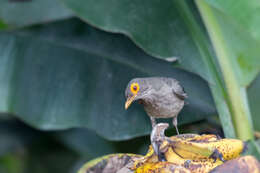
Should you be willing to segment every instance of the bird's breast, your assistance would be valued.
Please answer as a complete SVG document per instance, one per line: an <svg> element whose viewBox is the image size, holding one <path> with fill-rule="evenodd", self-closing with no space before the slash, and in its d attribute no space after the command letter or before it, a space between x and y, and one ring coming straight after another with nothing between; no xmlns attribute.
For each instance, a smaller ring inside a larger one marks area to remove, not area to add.
<svg viewBox="0 0 260 173"><path fill-rule="evenodd" d="M184 101L182 100L181 100L174 95L173 92L168 92L163 94L161 93L154 93L150 94L150 96L143 100L143 102L144 108L148 115L157 118L167 118L177 116L178 113L180 112L184 105Z"/></svg>

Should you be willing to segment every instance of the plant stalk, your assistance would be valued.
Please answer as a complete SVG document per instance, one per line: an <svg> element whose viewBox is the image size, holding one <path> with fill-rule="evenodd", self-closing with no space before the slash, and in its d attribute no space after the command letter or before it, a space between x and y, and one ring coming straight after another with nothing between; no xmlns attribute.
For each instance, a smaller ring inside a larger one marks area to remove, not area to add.
<svg viewBox="0 0 260 173"><path fill-rule="evenodd" d="M207 69L212 82L208 83L211 90L219 116L225 136L225 137L230 138L236 138L236 133L233 124L230 110L228 105L229 105L227 97L228 97L226 92L224 88L223 89L224 84L220 75L218 72L216 62L215 64L214 58L212 54L209 50L210 49L208 45L210 44L209 40L207 38L197 22L186 1L182 0L178 0L180 1L175 1L180 7L180 11L179 11L192 37L201 55L201 57Z"/></svg>
<svg viewBox="0 0 260 173"><path fill-rule="evenodd" d="M207 29L213 45L216 53L221 70L222 71L229 98L230 104L230 109L234 126L235 126L236 133L238 138L244 140L253 139L253 131L250 112L247 100L246 88L240 86L238 79L237 81L238 75L237 77L233 68L232 69L232 64L231 55L228 49L219 24L218 24L217 20L212 11L212 10L204 0L195 0L196 3Z"/></svg>

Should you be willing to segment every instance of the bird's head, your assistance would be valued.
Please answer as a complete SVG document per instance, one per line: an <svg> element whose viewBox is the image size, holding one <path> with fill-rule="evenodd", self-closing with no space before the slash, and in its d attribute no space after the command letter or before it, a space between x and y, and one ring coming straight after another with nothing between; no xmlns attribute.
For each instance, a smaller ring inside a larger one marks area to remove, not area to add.
<svg viewBox="0 0 260 173"><path fill-rule="evenodd" d="M138 78L134 79L132 79L128 84L125 91L126 102L125 103L125 109L129 109L128 108L131 104L132 103L136 100L142 99L146 94L146 92L148 88L147 84L144 79Z"/></svg>

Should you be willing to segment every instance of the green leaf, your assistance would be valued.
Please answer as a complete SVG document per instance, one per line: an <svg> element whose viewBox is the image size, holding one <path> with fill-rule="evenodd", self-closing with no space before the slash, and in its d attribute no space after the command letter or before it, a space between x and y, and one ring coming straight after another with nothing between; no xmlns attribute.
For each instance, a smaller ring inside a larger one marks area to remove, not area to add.
<svg viewBox="0 0 260 173"><path fill-rule="evenodd" d="M45 1L39 0L20 1L4 0L0 0L0 21L2 20L2 22L0 22L0 28L1 30L1 23L5 25L3 26L8 26L8 28L12 28L21 27L34 24L43 23L51 21L56 20L67 18L72 16L72 15L71 11L67 9L57 0L43 0Z"/></svg>
<svg viewBox="0 0 260 173"><path fill-rule="evenodd" d="M256 0L247 1L239 0L241 1L233 0L227 1L223 0L215 1L207 0L208 4L212 7L212 11L216 18L221 28L223 35L224 40L227 44L227 48L229 51L229 57L232 62L232 69L234 69L241 86L248 86L256 77L260 70L260 65L259 56L260 52L259 48L260 42L260 20L258 16L260 15L260 3Z"/></svg>
<svg viewBox="0 0 260 173"><path fill-rule="evenodd" d="M121 35L115 34L109 34L95 29L77 20L70 20L21 31L5 32L0 32L0 110L3 112L9 112L14 114L21 119L37 128L46 129L62 129L74 127L88 127L107 139L118 140L126 139L150 133L151 127L148 116L145 114L141 105L132 105L128 111L124 110L124 90L129 80L135 77L148 76L169 76L178 79L184 87L189 96L188 103L179 117L180 124L187 123L203 119L207 116L216 113L212 99L206 82L196 75L177 69L172 68L171 64L165 61L153 58L149 56L139 49L128 39Z"/></svg>
<svg viewBox="0 0 260 173"><path fill-rule="evenodd" d="M147 136L136 138L130 140L122 141L110 141L106 140L98 135L93 131L86 129L80 128L76 128L78 129L71 129L63 131L54 132L53 136L57 139L67 147L79 154L81 156L86 160L93 159L107 154L120 153L128 153L143 154L147 152L147 148L149 147L150 143L150 138Z"/></svg>
<svg viewBox="0 0 260 173"><path fill-rule="evenodd" d="M221 69L227 90L229 103L233 122L238 138L244 140L253 139L253 127L248 103L247 99L246 86L253 80L259 69L257 65L248 69L244 70L247 73L242 73L243 69L238 65L237 60L237 54L237 50L242 51L244 53L242 48L240 49L234 49L239 47L240 42L243 44L247 43L245 39L238 40L233 39L237 41L235 42L231 39L234 37L241 38L242 33L238 33L232 25L232 22L227 22L226 18L219 13L213 8L210 7L206 2L202 1L196 1L200 12L207 28L217 56ZM258 54L255 54L257 50L255 51L252 50L247 53L248 61L252 63L252 59L254 60ZM232 37L228 37L233 34L235 33L238 34ZM252 45L252 48L255 48L255 45Z"/></svg>
<svg viewBox="0 0 260 173"><path fill-rule="evenodd" d="M138 0L131 1L127 0L119 1L114 0L110 1L102 0L98 2L91 0L80 0L76 1L70 0L60 0L69 8L73 10L76 14L88 22L107 31L116 32L120 32L126 34L148 53L157 57L162 58L177 57L180 61L180 66L190 71L197 73L206 79L212 82L211 78L208 74L208 70L201 59L199 51L185 24L185 19L181 15L182 8L179 4L179 0L167 1L159 2L155 0L138 1ZM207 2L215 8L215 12L222 26L223 32L229 47L233 52L232 58L234 59L234 68L239 76L241 85L246 86L253 80L259 71L260 67L260 61L258 61L259 52L258 47L260 44L260 22L257 16L260 12L258 8L259 4L257 0L249 1L217 1L208 0ZM201 23L198 17L196 22ZM243 8L243 13L240 12Z"/></svg>
<svg viewBox="0 0 260 173"><path fill-rule="evenodd" d="M22 173L23 168L24 170L24 165L25 161L23 159L25 158L22 158L17 155L12 153L12 154L7 155L3 157L0 157L0 172L9 173Z"/></svg>
<svg viewBox="0 0 260 173"><path fill-rule="evenodd" d="M26 168L21 172L45 173L49 172L60 173L71 172L75 172L75 165L77 162L79 158L77 154L68 149L62 145L54 142L56 141L49 138L44 139L46 140L36 143L33 147L27 148L26 163L22 165Z"/></svg>
<svg viewBox="0 0 260 173"><path fill-rule="evenodd" d="M260 20L258 16L260 15L260 5L258 0L243 1L243 0L238 1L234 0L224 1L226 0L220 0L216 1L212 0L206 0L211 6L219 10L220 11L235 23L240 26L239 27L239 28L248 33L250 37L252 37L258 40L260 40L260 30L257 29L260 27ZM243 10L243 12L240 11Z"/></svg>
<svg viewBox="0 0 260 173"><path fill-rule="evenodd" d="M209 71L202 60L198 49L189 31L181 14L183 9L176 0L159 1L157 0L110 0L111 1L103 0L96 1L94 0L60 0L78 16L82 19L91 24L106 31L114 32L118 33L119 32L128 36L140 47L153 56L167 60L168 60L174 57L178 59L178 66L187 70L198 74L213 84ZM197 13L194 14L198 17Z"/></svg>
<svg viewBox="0 0 260 173"><path fill-rule="evenodd" d="M223 85L221 73L215 60L215 56L212 50L211 45L206 34L205 29L201 23L197 10L190 1L176 0L159 2L155 0L143 1L136 0L132 1L125 0L119 1L105 1L105 0L97 2L90 0L83 1L61 0L69 8L73 10L80 17L90 23L105 30L115 32L120 32L127 35L149 54L162 58L173 57L173 56L179 59L177 66L198 74L208 81L211 85L210 86L221 120L226 137L235 137L235 131L232 124L231 113L225 90L225 86ZM106 6L110 6L108 10L103 10ZM89 5L81 5L85 3Z"/></svg>
<svg viewBox="0 0 260 173"><path fill-rule="evenodd" d="M259 102L260 94L259 89L260 91L260 75L258 75L256 79L252 83L249 87L247 91L248 91L249 103L252 117L253 121L254 128L256 131L260 131L260 115L259 117L260 111Z"/></svg>
<svg viewBox="0 0 260 173"><path fill-rule="evenodd" d="M249 130L243 134L238 132L240 137L247 138L250 136L250 111L244 112L247 108L247 101L244 87L248 86L254 79L258 73L260 68L260 62L258 59L260 42L257 40L259 20L257 17L259 5L257 1L247 2L239 2L232 0L233 3L227 2L222 3L208 0L220 8L214 7L213 12L217 19L226 44L225 48L229 51L228 57L232 65L228 69L235 72L229 73L224 73L226 85L222 82L221 76L216 73L220 71L214 61L214 57L209 43L200 19L197 14L197 10L190 1L176 0L159 2L155 0L143 1L136 0L132 1L125 0L119 1L114 0L108 2L104 0L98 2L91 0L82 0L78 1L68 0L62 0L66 6L74 11L80 17L93 25L108 31L125 33L138 45L150 54L162 58L172 57L174 56L178 58L180 67L198 74L206 79L212 84L211 88L223 125L227 129L233 129L231 122L232 118L236 129L238 129L237 123L237 119L242 119L247 120L244 124ZM233 82L227 79L225 74L231 74L242 88L240 93L236 92L229 92L233 89L228 84ZM185 7L181 4L189 4L190 8L188 8L196 25L200 33L189 27L191 19L189 15L185 15ZM234 129L229 133L225 130L229 137L234 136ZM240 99L235 99L234 95L239 95ZM228 95L225 91L226 86L228 90ZM248 24L250 25L250 29L246 29ZM242 99L246 103L242 106ZM212 62L205 60L210 58ZM246 130L242 126L241 131ZM238 110L235 113L231 110ZM242 14L241 9L245 9ZM215 31L213 26L212 33ZM215 66L212 71L212 65ZM243 22L239 23L240 19ZM197 2L203 2L198 0Z"/></svg>
<svg viewBox="0 0 260 173"><path fill-rule="evenodd" d="M260 146L258 142L254 140L251 140L247 142L247 148L243 154L244 155L251 155L255 156L259 161L260 157Z"/></svg>
<svg viewBox="0 0 260 173"><path fill-rule="evenodd" d="M8 27L7 26L5 23L2 23L4 22L0 20L0 29L4 29Z"/></svg>
<svg viewBox="0 0 260 173"><path fill-rule="evenodd" d="M73 150L85 158L91 159L107 154L113 153L117 153L116 148L113 142L110 142L104 139L99 136L94 132L87 129L74 129L72 130L68 130L64 132L56 132L55 134L55 138L62 142L64 145Z"/></svg>
<svg viewBox="0 0 260 173"><path fill-rule="evenodd" d="M227 95L224 84L222 80L222 77L214 56L211 52L211 50L209 44L210 44L207 38L199 24L196 20L195 15L191 9L188 2L184 1L176 1L178 4L181 10L179 10L182 17L183 18L188 29L191 34L191 36L195 42L198 48L201 55L201 58L209 71L208 75L210 76L213 81L213 82L209 83L210 85L209 86L211 90L219 115L222 125L225 136L229 138L236 138L235 130L233 124L231 117L231 112L229 109L229 105L227 97Z"/></svg>

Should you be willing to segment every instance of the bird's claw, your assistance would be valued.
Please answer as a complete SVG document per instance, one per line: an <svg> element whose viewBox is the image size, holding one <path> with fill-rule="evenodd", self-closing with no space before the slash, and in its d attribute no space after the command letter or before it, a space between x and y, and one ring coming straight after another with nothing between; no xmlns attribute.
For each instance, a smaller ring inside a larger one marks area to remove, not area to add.
<svg viewBox="0 0 260 173"><path fill-rule="evenodd" d="M169 127L169 124L167 123L159 123L157 124L153 127L152 132L150 137L152 146L156 155L158 156L159 161L165 161L165 159L164 152L160 150L161 145L166 138L167 138L164 134L165 130Z"/></svg>

